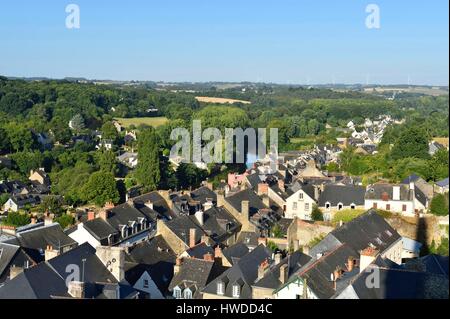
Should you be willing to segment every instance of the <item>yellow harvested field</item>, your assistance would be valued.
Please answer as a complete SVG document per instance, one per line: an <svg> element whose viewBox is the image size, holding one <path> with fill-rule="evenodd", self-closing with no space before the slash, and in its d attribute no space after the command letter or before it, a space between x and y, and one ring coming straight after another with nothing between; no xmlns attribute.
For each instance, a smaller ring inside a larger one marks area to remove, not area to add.
<svg viewBox="0 0 450 319"><path fill-rule="evenodd" d="M447 137L442 137L438 138L435 138L432 140L446 147L449 147L449 138Z"/></svg>
<svg viewBox="0 0 450 319"><path fill-rule="evenodd" d="M207 97L196 97L197 101L205 103L225 104L233 104L238 103L247 104L251 104L251 102L242 100L230 99L225 98Z"/></svg>
<svg viewBox="0 0 450 319"><path fill-rule="evenodd" d="M127 128L133 125L137 127L142 124L154 127L158 127L168 122L168 119L165 117L143 117L139 118L116 118L115 120L120 123L123 127Z"/></svg>

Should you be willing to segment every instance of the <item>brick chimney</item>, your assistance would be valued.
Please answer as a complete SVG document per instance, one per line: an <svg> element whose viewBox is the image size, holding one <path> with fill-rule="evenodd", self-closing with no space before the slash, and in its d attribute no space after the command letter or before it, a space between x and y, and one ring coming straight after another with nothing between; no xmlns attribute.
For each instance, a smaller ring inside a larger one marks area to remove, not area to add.
<svg viewBox="0 0 450 319"><path fill-rule="evenodd" d="M218 245L215 249L215 258L222 258L223 256L222 252L222 248L219 246Z"/></svg>
<svg viewBox="0 0 450 319"><path fill-rule="evenodd" d="M30 222L32 225L36 224L37 220L37 218L36 217L32 217Z"/></svg>
<svg viewBox="0 0 450 319"><path fill-rule="evenodd" d="M362 272L375 260L379 253L379 251L371 247L368 247L360 252L360 272Z"/></svg>
<svg viewBox="0 0 450 319"><path fill-rule="evenodd" d="M241 210L242 218L246 221L250 220L249 219L249 201L245 200L241 202Z"/></svg>
<svg viewBox="0 0 450 319"><path fill-rule="evenodd" d="M45 214L44 221L44 225L47 226L53 224L54 214L52 214L47 211Z"/></svg>
<svg viewBox="0 0 450 319"><path fill-rule="evenodd" d="M266 272L266 271L269 267L269 262L266 258L258 267L258 279L259 279L263 278Z"/></svg>
<svg viewBox="0 0 450 319"><path fill-rule="evenodd" d="M177 257L176 262L174 266L174 274L175 276L178 272L179 273L181 266L183 262L183 258L178 258Z"/></svg>
<svg viewBox="0 0 450 319"><path fill-rule="evenodd" d="M266 195L268 194L268 190L269 186L268 184L263 182L264 183L259 183L258 185L258 189L257 193L260 197L262 195Z"/></svg>
<svg viewBox="0 0 450 319"><path fill-rule="evenodd" d="M88 211L87 216L87 220L90 221L95 219L95 212L93 211Z"/></svg>
<svg viewBox="0 0 450 319"><path fill-rule="evenodd" d="M108 219L109 215L109 209L108 211L105 207L105 209L103 209L99 212L98 216L99 214L99 217L105 221Z"/></svg>
<svg viewBox="0 0 450 319"><path fill-rule="evenodd" d="M283 179L279 179L278 181L278 185L281 190L284 191L285 189L285 183Z"/></svg>
<svg viewBox="0 0 450 319"><path fill-rule="evenodd" d="M23 267L19 267L14 265L10 267L10 276L9 274L10 280L11 280L18 276L20 274L24 271Z"/></svg>
<svg viewBox="0 0 450 319"><path fill-rule="evenodd" d="M282 254L280 253L276 253L275 255L274 262L275 260L275 265L277 265L281 263L282 258Z"/></svg>
<svg viewBox="0 0 450 319"><path fill-rule="evenodd" d="M51 245L47 245L45 252L45 261L47 261L58 256L59 256L60 252L59 250L54 249Z"/></svg>
<svg viewBox="0 0 450 319"><path fill-rule="evenodd" d="M285 284L287 282L288 276L289 266L286 264L285 264L280 267L280 274L279 279L282 284Z"/></svg>
<svg viewBox="0 0 450 319"><path fill-rule="evenodd" d="M225 196L223 194L217 193L217 207L223 207L225 202Z"/></svg>
<svg viewBox="0 0 450 319"><path fill-rule="evenodd" d="M353 270L356 265L356 259L354 257L350 256L349 258L348 256L347 267L347 271L349 272L353 271Z"/></svg>
<svg viewBox="0 0 450 319"><path fill-rule="evenodd" d="M189 232L189 247L192 248L196 246L196 232L197 232L196 228L191 228Z"/></svg>
<svg viewBox="0 0 450 319"><path fill-rule="evenodd" d="M70 281L68 284L68 293L74 298L80 299L84 299L85 297L85 284L82 282L74 281Z"/></svg>
<svg viewBox="0 0 450 319"><path fill-rule="evenodd" d="M210 261L213 262L214 260L214 255L210 253L205 254L203 257L205 258L202 258L206 261Z"/></svg>

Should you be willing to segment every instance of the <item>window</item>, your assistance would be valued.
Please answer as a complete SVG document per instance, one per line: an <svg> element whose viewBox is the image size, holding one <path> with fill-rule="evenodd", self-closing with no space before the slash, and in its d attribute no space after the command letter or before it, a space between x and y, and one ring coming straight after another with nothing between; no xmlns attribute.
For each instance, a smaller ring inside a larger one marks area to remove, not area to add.
<svg viewBox="0 0 450 319"><path fill-rule="evenodd" d="M305 211L309 211L310 207L309 203L305 203L304 206Z"/></svg>
<svg viewBox="0 0 450 319"><path fill-rule="evenodd" d="M377 203L373 203L373 208L375 209L379 208L378 207Z"/></svg>
<svg viewBox="0 0 450 319"><path fill-rule="evenodd" d="M222 282L218 282L217 285L217 294L220 295L224 295L224 283Z"/></svg>
<svg viewBox="0 0 450 319"><path fill-rule="evenodd" d="M192 293L190 289L185 289L184 292L184 299L192 299Z"/></svg>
<svg viewBox="0 0 450 319"><path fill-rule="evenodd" d="M390 204L386 204L386 210L389 211L391 210L391 205Z"/></svg>
<svg viewBox="0 0 450 319"><path fill-rule="evenodd" d="M297 210L297 202L293 202L293 207L292 208L293 210Z"/></svg>
<svg viewBox="0 0 450 319"><path fill-rule="evenodd" d="M143 285L144 288L149 288L149 281L146 279L145 278Z"/></svg>
<svg viewBox="0 0 450 319"><path fill-rule="evenodd" d="M342 210L343 209L343 205L344 204L340 203L338 205L338 210Z"/></svg>
<svg viewBox="0 0 450 319"><path fill-rule="evenodd" d="M331 205L328 201L325 205L325 206L328 211L331 207Z"/></svg>
<svg viewBox="0 0 450 319"><path fill-rule="evenodd" d="M405 212L407 211L407 205L403 204L405 205L402 205L402 211Z"/></svg>
<svg viewBox="0 0 450 319"><path fill-rule="evenodd" d="M303 200L304 196L303 192L300 192L299 195L299 200Z"/></svg>
<svg viewBox="0 0 450 319"><path fill-rule="evenodd" d="M232 294L234 298L239 298L240 296L240 286L238 285L234 285L233 288Z"/></svg>
<svg viewBox="0 0 450 319"><path fill-rule="evenodd" d="M181 299L181 289L179 287L175 287L173 293L173 297L177 299Z"/></svg>
<svg viewBox="0 0 450 319"><path fill-rule="evenodd" d="M356 205L355 204L351 204L350 207L353 211L354 210L356 209Z"/></svg>

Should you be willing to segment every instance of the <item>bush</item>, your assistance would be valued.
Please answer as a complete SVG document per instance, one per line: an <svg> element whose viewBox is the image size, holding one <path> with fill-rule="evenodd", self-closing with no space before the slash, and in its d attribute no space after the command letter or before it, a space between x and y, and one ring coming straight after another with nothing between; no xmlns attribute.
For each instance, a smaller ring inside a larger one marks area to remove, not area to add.
<svg viewBox="0 0 450 319"><path fill-rule="evenodd" d="M333 222L335 223L339 223L341 221L345 223L350 221L361 215L366 211L362 210L345 209L337 212L336 213L333 218Z"/></svg>
<svg viewBox="0 0 450 319"><path fill-rule="evenodd" d="M21 213L17 212L10 212L7 217L4 221L3 224L8 226L19 227L24 226L30 223L30 218L28 214Z"/></svg>
<svg viewBox="0 0 450 319"><path fill-rule="evenodd" d="M312 214L311 216L314 221L322 221L324 220L323 215L323 213L317 205L314 205L313 209Z"/></svg>
<svg viewBox="0 0 450 319"><path fill-rule="evenodd" d="M437 194L432 200L430 206L430 212L435 215L440 216L447 216L449 213L448 199L442 194Z"/></svg>
<svg viewBox="0 0 450 319"><path fill-rule="evenodd" d="M73 216L72 216L68 214L64 214L59 217L55 218L54 222L59 223L62 229L65 229L70 226L74 224L74 220Z"/></svg>

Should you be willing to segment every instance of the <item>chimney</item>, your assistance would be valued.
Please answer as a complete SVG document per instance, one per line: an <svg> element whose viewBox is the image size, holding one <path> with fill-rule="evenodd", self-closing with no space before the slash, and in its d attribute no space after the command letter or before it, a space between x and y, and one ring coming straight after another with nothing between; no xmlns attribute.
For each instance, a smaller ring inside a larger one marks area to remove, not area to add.
<svg viewBox="0 0 450 319"><path fill-rule="evenodd" d="M384 201L389 201L389 194L387 192L383 192L381 195L381 199ZM395 200L395 196L394 194L394 198Z"/></svg>
<svg viewBox="0 0 450 319"><path fill-rule="evenodd" d="M154 206L152 202L151 201L147 201L146 203L145 201L145 206L148 208L153 210L154 208Z"/></svg>
<svg viewBox="0 0 450 319"><path fill-rule="evenodd" d="M170 197L170 191L168 190L161 190L157 192L164 198L164 199L168 205L170 209L173 209L173 203L171 198Z"/></svg>
<svg viewBox="0 0 450 319"><path fill-rule="evenodd" d="M349 272L353 271L354 267L356 263L355 257L354 259L351 255L349 258L348 256L347 267L347 271Z"/></svg>
<svg viewBox="0 0 450 319"><path fill-rule="evenodd" d="M379 251L371 247L367 247L367 248L361 251L360 256L360 273L364 271L376 258L379 252Z"/></svg>
<svg viewBox="0 0 450 319"><path fill-rule="evenodd" d="M277 265L281 263L282 258L282 254L280 253L276 253L275 256L274 261L275 259L275 265Z"/></svg>
<svg viewBox="0 0 450 319"><path fill-rule="evenodd" d="M24 271L23 267L18 267L14 265L10 267L10 274L9 276L10 280L14 279L16 277Z"/></svg>
<svg viewBox="0 0 450 319"><path fill-rule="evenodd" d="M281 190L284 191L285 189L285 183L283 179L279 179L278 181L278 185Z"/></svg>
<svg viewBox="0 0 450 319"><path fill-rule="evenodd" d="M218 245L215 249L215 258L221 258L223 257L222 252L222 248L219 246Z"/></svg>
<svg viewBox="0 0 450 319"><path fill-rule="evenodd" d="M207 199L207 201L203 204L203 208L205 212L206 211L210 209L214 206L213 201L212 199Z"/></svg>
<svg viewBox="0 0 450 319"><path fill-rule="evenodd" d="M262 201L265 206L269 208L271 207L270 204L270 198L266 195L262 197Z"/></svg>
<svg viewBox="0 0 450 319"><path fill-rule="evenodd" d="M103 209L99 212L98 216L99 214L99 217L105 221L108 219L109 215L109 211L107 209Z"/></svg>
<svg viewBox="0 0 450 319"><path fill-rule="evenodd" d="M202 235L201 238L201 242L204 243L209 246L210 244L210 238L205 234L206 235Z"/></svg>
<svg viewBox="0 0 450 319"><path fill-rule="evenodd" d="M95 212L93 211L88 211L87 216L88 221L94 220L95 218Z"/></svg>
<svg viewBox="0 0 450 319"><path fill-rule="evenodd" d="M203 256L205 258L202 258L206 261L210 261L213 262L214 260L214 255L212 253L208 253Z"/></svg>
<svg viewBox="0 0 450 319"><path fill-rule="evenodd" d="M265 274L267 269L269 268L269 263L267 259L265 259L258 267L258 279L259 279L263 278Z"/></svg>
<svg viewBox="0 0 450 319"><path fill-rule="evenodd" d="M223 207L225 202L225 198L223 194L219 194L218 192L217 197L217 207Z"/></svg>
<svg viewBox="0 0 450 319"><path fill-rule="evenodd" d="M213 191L213 183L209 182L207 182L206 185L207 188Z"/></svg>
<svg viewBox="0 0 450 319"><path fill-rule="evenodd" d="M262 245L261 244L265 246L267 245L267 239L262 237L261 237L259 238L258 239L258 245Z"/></svg>
<svg viewBox="0 0 450 319"><path fill-rule="evenodd" d="M47 226L53 224L53 222L54 214L49 214L51 213L46 212L44 220L44 225Z"/></svg>
<svg viewBox="0 0 450 319"><path fill-rule="evenodd" d="M197 232L196 228L191 228L189 234L189 247L192 248L195 246L196 246L196 230Z"/></svg>
<svg viewBox="0 0 450 319"><path fill-rule="evenodd" d="M109 210L114 208L115 207L113 203L111 202L107 202L104 207L106 210Z"/></svg>
<svg viewBox="0 0 450 319"><path fill-rule="evenodd" d="M58 256L59 256L60 252L59 250L54 249L51 245L47 245L47 247L45 251L45 261L47 261Z"/></svg>
<svg viewBox="0 0 450 319"><path fill-rule="evenodd" d="M195 213L195 217L200 226L203 226L204 224L204 212L201 210L200 210Z"/></svg>
<svg viewBox="0 0 450 319"><path fill-rule="evenodd" d="M302 251L305 255L309 255L310 253L310 247L308 246L304 246L302 247Z"/></svg>
<svg viewBox="0 0 450 319"><path fill-rule="evenodd" d="M178 272L179 273L181 266L183 262L183 258L177 258L176 261L176 263L174 267L174 274L175 276Z"/></svg>
<svg viewBox="0 0 450 319"><path fill-rule="evenodd" d="M400 186L396 185L394 186L393 187L393 200L400 200Z"/></svg>
<svg viewBox="0 0 450 319"><path fill-rule="evenodd" d="M241 202L241 213L244 220L247 221L249 220L249 201L247 200L245 200Z"/></svg>
<svg viewBox="0 0 450 319"><path fill-rule="evenodd" d="M83 282L71 281L68 284L68 293L74 298L80 299L84 299L85 297L85 286Z"/></svg>
<svg viewBox="0 0 450 319"><path fill-rule="evenodd" d="M120 283L124 278L125 249L122 247L98 246L96 249L96 254L97 256L111 273Z"/></svg>
<svg viewBox="0 0 450 319"><path fill-rule="evenodd" d="M280 267L280 272L279 279L282 284L285 284L287 282L288 276L288 272L289 268L288 264L285 264Z"/></svg>
<svg viewBox="0 0 450 319"><path fill-rule="evenodd" d="M318 201L320 196L320 187L318 186L314 186L314 197L315 201Z"/></svg>
<svg viewBox="0 0 450 319"><path fill-rule="evenodd" d="M36 217L32 217L31 219L31 223L32 225L36 224L37 220Z"/></svg>
<svg viewBox="0 0 450 319"><path fill-rule="evenodd" d="M266 195L268 194L268 190L269 186L267 183L263 182L264 183L259 183L258 185L258 189L257 193L259 196Z"/></svg>

